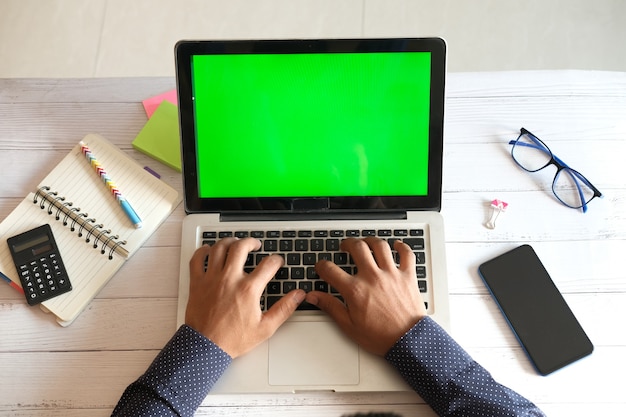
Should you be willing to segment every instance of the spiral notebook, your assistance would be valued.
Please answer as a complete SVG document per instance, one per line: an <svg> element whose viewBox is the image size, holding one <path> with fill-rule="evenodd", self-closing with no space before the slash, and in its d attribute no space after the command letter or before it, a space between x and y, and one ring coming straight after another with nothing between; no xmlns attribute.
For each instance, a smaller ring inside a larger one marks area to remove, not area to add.
<svg viewBox="0 0 626 417"><path fill-rule="evenodd" d="M139 230L135 228L118 203L82 153L78 143L72 150L18 206L0 223L0 270L14 282L21 285L6 242L10 237L44 224L50 224L73 287L72 291L41 303L43 309L56 315L58 323L63 326L71 324L128 258L134 254L182 200L177 191L145 170L125 153L101 136L89 133L83 140L91 150L141 218L143 225Z"/></svg>

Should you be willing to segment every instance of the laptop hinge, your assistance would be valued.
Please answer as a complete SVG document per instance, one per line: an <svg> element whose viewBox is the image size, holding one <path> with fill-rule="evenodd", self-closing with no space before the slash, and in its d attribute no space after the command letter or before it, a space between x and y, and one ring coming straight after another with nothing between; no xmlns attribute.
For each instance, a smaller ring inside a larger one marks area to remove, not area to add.
<svg viewBox="0 0 626 417"><path fill-rule="evenodd" d="M222 213L219 220L223 222L248 221L302 221L341 220L386 220L391 219L398 220L407 219L407 215L406 211L398 212L395 211L391 212L378 212L374 213L368 212L321 212L317 213L313 212L301 213Z"/></svg>

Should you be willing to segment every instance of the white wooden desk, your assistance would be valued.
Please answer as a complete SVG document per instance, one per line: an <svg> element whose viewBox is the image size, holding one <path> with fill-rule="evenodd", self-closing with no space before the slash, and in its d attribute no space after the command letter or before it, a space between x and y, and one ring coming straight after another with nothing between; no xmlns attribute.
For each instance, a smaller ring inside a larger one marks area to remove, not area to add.
<svg viewBox="0 0 626 417"><path fill-rule="evenodd" d="M533 72L449 74L447 85L443 212L446 222L448 266L453 336L501 382L524 394L552 416L622 415L626 404L623 390L626 367L626 267L626 162L626 73L555 71ZM0 282L0 415L17 416L108 416L125 388L142 373L175 330L181 221L185 214L181 205L69 328L62 328L38 308L27 307L22 295ZM4 218L85 133L98 132L159 173L181 191L181 175L133 150L131 142L147 120L140 101L175 87L171 78L134 79L46 80L0 80L0 219ZM593 355L545 378L536 374L477 275L478 264L523 242L533 245L596 347ZM300 395L209 396L197 415L278 416L338 416L347 412L392 410L404 416L435 414L414 394L318 394ZM588 177L606 196L591 202L587 214L561 206L549 191L554 171L529 174L519 169L510 158L508 141L515 138L522 125L542 138L559 157ZM499 198L511 204L492 231L485 227L491 199Z"/></svg>

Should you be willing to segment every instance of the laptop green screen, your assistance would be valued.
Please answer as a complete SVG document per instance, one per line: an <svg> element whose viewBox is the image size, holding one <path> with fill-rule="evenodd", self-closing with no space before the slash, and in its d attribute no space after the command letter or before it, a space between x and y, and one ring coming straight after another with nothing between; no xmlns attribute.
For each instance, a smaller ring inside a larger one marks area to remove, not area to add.
<svg viewBox="0 0 626 417"><path fill-rule="evenodd" d="M366 53L240 54L194 55L191 63L199 198L384 196L425 196L428 190L429 120L431 57L429 52L372 52Z"/></svg>

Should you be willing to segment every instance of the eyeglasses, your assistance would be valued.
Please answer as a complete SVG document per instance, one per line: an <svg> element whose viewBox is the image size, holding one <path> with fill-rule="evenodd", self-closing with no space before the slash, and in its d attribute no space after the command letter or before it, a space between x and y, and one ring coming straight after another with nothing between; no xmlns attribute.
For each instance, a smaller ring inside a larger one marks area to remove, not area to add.
<svg viewBox="0 0 626 417"><path fill-rule="evenodd" d="M536 172L550 165L555 165L557 169L552 186L552 190L557 199L563 204L568 207L576 209L582 208L583 212L587 212L587 205L594 197L602 197L601 192L586 179L582 174L577 171L572 169L552 153L548 147L540 139L524 128L521 128L519 137L515 140L510 141L509 144L513 146L511 153L514 160L520 167L529 172Z"/></svg>

